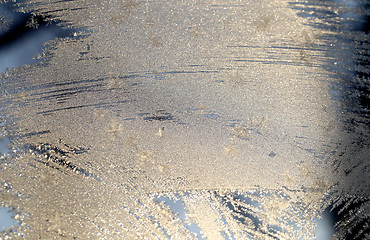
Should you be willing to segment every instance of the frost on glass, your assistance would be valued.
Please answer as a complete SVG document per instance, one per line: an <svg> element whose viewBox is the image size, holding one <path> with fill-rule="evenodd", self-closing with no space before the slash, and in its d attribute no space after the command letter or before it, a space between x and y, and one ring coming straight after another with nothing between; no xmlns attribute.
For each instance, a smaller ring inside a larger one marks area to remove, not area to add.
<svg viewBox="0 0 370 240"><path fill-rule="evenodd" d="M368 32L342 27L352 19L369 17L365 4L359 1L355 5L340 1L236 1L207 0L203 1L134 1L35 0L16 2L18 10L63 23L63 27L76 29L70 37L49 41L39 63L3 71L0 84L1 118L0 144L6 143L0 162L0 204L15 209L20 225L1 233L5 237L24 237L30 239L97 239L315 239L317 221L324 211L330 210L336 217L334 238L362 239L369 236L369 138L368 100L369 88L367 62L369 48ZM36 28L38 23L32 17L27 24ZM0 16L0 25L6 21Z"/></svg>

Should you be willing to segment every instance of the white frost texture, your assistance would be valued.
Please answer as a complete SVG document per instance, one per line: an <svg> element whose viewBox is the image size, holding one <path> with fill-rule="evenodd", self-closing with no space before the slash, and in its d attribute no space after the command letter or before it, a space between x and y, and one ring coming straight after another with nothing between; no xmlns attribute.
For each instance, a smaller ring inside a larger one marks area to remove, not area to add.
<svg viewBox="0 0 370 240"><path fill-rule="evenodd" d="M370 3L366 0L341 1L287 0L201 0L140 1L136 0L26 0L22 1L0 1L12 5L17 11L33 14L27 23L27 28L41 29L40 17L72 31L70 36L47 41L37 63L5 70L0 77L0 143L7 142L7 151L0 154L0 205L12 209L19 225L0 231L0 239L287 239L316 239L317 222L326 211L334 218L332 239L366 239L370 237L369 183L370 159L370 88L369 79L370 41L368 25ZM0 16L0 24L5 30L10 25Z"/></svg>

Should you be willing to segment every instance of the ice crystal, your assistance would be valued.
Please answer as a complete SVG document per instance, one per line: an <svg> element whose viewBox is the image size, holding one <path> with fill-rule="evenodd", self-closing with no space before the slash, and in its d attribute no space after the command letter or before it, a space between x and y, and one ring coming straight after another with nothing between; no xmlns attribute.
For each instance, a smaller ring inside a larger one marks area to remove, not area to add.
<svg viewBox="0 0 370 240"><path fill-rule="evenodd" d="M35 16L31 16L28 20L26 26L30 28L33 28L38 29L40 24L39 24L38 20Z"/></svg>
<svg viewBox="0 0 370 240"><path fill-rule="evenodd" d="M0 16L0 30L6 31L7 29L8 31L9 26L9 22L7 21L6 16Z"/></svg>

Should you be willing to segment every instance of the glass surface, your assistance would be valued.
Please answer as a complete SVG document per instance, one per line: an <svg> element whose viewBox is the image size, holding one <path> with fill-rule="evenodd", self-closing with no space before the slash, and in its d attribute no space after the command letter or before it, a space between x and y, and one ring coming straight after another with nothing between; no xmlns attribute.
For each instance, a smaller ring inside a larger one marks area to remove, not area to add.
<svg viewBox="0 0 370 240"><path fill-rule="evenodd" d="M1 1L5 7L0 9L0 71L0 206L13 211L14 222L0 232L1 238L52 239L364 239L369 238L369 111L370 107L369 68L369 1L363 0L296 0L170 1L98 0L26 0L22 1Z"/></svg>

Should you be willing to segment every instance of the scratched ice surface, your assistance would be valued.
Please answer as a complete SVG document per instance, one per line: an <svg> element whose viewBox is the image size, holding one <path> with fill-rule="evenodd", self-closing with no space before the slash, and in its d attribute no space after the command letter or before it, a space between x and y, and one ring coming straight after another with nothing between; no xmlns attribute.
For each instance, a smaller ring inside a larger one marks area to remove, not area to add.
<svg viewBox="0 0 370 240"><path fill-rule="evenodd" d="M0 204L12 209L19 225L0 233L1 238L57 239L315 239L317 219L325 212L331 211L335 218L334 239L364 239L369 236L369 54L369 1L253 0L157 1L111 0L30 0L17 3L18 10L62 22L66 28L77 29L71 37L50 41L39 63L8 70L2 73L0 84L1 117Z"/></svg>

